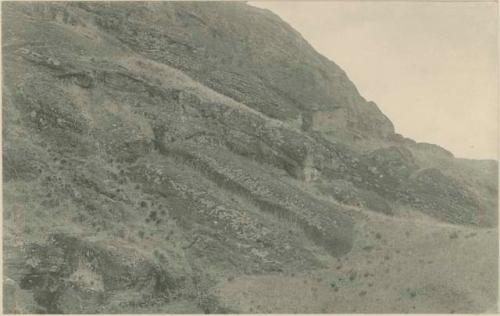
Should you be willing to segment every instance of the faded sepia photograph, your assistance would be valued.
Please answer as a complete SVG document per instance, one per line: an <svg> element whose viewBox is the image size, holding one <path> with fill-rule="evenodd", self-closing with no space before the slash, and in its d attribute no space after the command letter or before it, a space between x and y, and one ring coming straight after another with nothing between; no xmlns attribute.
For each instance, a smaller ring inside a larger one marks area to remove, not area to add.
<svg viewBox="0 0 500 316"><path fill-rule="evenodd" d="M494 1L90 1L3 1L1 5L2 105L2 307L5 314L194 314L477 313L498 313L498 85L498 3Z"/></svg>

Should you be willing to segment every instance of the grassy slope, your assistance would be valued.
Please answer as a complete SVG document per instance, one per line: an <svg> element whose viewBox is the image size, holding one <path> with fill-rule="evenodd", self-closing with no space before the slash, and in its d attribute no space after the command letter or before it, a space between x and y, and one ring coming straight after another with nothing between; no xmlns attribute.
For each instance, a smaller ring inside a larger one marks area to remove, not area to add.
<svg viewBox="0 0 500 316"><path fill-rule="evenodd" d="M384 313L388 312L403 313L413 313L496 312L497 270L496 259L498 255L497 229L477 229L438 223L430 219L400 219L359 211L359 233L352 252L346 258L329 260L327 269L315 271L311 273L282 276L246 276L232 280L221 280L216 291L222 302L233 309L245 312L272 313L298 312L309 313Z"/></svg>

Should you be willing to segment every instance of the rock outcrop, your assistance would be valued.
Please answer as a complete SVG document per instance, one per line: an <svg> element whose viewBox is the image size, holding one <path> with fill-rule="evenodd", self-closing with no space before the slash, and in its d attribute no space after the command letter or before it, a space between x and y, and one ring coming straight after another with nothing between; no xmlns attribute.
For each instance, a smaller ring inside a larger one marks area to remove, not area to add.
<svg viewBox="0 0 500 316"><path fill-rule="evenodd" d="M417 144L394 133L393 125L374 103L365 100L341 68L318 53L295 31L271 12L240 3L209 3L193 2L129 3L64 2L58 3L2 3L4 80L3 87L4 273L10 283L4 287L16 304L7 306L7 312L91 313L140 312L227 312L210 293L210 288L221 275L295 272L324 267L323 256L343 257L351 251L356 232L352 208L398 217L399 209L408 207L448 223L492 227L496 225L496 162L479 163L456 159L448 152L433 145Z"/></svg>

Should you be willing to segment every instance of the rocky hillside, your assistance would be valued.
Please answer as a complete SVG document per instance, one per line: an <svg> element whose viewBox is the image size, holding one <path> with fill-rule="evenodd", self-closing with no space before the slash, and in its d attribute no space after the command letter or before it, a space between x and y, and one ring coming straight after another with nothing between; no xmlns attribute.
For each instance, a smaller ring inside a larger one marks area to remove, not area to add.
<svg viewBox="0 0 500 316"><path fill-rule="evenodd" d="M43 313L189 312L194 313L249 312L244 308L227 302L220 285L237 278L303 276L330 268L332 260L355 258L360 241L375 217L395 226L422 219L432 224L497 234L497 162L456 159L451 153L435 145L418 143L395 133L391 122L374 103L363 98L341 68L315 51L297 32L271 12L240 3L191 2L111 3L77 2L29 3L2 3L3 90L4 306L6 312ZM335 305L311 312L336 312ZM436 302L434 313L448 307ZM271 311L291 312L285 306ZM496 289L487 293L496 300ZM310 311L300 305L296 311Z"/></svg>

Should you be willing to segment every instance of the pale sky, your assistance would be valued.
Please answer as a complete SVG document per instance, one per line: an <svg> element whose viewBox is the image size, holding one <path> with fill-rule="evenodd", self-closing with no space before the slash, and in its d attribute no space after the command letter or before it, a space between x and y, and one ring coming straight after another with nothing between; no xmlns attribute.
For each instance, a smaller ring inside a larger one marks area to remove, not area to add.
<svg viewBox="0 0 500 316"><path fill-rule="evenodd" d="M397 132L419 141L438 144L453 152L456 157L497 159L498 128L498 67L497 4L493 2L425 2L317 1L262 1L249 4L271 10L297 30L318 51L342 67L366 99L376 102L394 124Z"/></svg>

